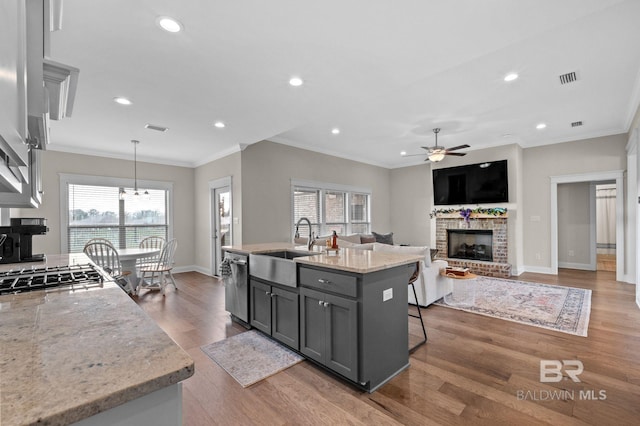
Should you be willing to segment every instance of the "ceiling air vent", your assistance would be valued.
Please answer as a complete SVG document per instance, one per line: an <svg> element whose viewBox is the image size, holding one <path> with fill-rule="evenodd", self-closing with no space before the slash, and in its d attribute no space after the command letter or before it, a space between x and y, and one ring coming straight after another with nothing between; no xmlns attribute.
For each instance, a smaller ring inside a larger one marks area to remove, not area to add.
<svg viewBox="0 0 640 426"><path fill-rule="evenodd" d="M570 72L559 76L561 86L562 85L572 83L578 80L578 77L577 72L573 71L575 72Z"/></svg>
<svg viewBox="0 0 640 426"><path fill-rule="evenodd" d="M166 127L149 124L147 124L146 123L145 128L152 130L163 132L165 132L169 129Z"/></svg>
<svg viewBox="0 0 640 426"><path fill-rule="evenodd" d="M583 125L583 122L581 121L571 122L571 127L578 127Z"/></svg>

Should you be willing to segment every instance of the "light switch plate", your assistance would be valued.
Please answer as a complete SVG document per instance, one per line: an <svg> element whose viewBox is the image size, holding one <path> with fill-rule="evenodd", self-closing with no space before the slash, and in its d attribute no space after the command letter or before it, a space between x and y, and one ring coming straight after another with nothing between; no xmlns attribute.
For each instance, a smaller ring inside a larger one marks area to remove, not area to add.
<svg viewBox="0 0 640 426"><path fill-rule="evenodd" d="M393 290L394 289L390 288L383 291L383 302L386 301L387 301L393 298Z"/></svg>

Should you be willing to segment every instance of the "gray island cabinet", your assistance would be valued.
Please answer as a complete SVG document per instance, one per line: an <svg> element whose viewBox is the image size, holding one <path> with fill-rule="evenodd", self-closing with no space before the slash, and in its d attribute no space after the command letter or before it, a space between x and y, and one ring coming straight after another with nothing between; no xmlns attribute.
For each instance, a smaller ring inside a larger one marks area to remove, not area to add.
<svg viewBox="0 0 640 426"><path fill-rule="evenodd" d="M422 256L343 248L336 254L321 253L322 248L314 247L313 251L288 243L262 243L258 244L224 247L227 251L249 255L249 299L250 325L276 339L302 354L309 360L337 374L369 392L374 391L409 366L408 337L408 280ZM272 263L260 255L266 255L280 259Z"/></svg>
<svg viewBox="0 0 640 426"><path fill-rule="evenodd" d="M323 267L299 265L300 302L300 352L308 358L353 381L371 393L391 378L409 366L408 351L407 282L413 270L414 265L403 265L368 273L340 272Z"/></svg>
<svg viewBox="0 0 640 426"><path fill-rule="evenodd" d="M250 325L294 349L299 351L299 306L297 289L285 289L270 282L257 279L252 277L250 281Z"/></svg>

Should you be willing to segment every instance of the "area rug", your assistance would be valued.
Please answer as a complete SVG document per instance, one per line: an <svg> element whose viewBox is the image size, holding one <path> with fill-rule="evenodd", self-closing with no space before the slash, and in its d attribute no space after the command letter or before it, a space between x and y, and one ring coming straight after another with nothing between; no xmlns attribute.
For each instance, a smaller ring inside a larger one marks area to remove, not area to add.
<svg viewBox="0 0 640 426"><path fill-rule="evenodd" d="M258 332L253 329L217 342L202 346L201 350L233 377L242 387L247 387L298 363L304 358Z"/></svg>
<svg viewBox="0 0 640 426"><path fill-rule="evenodd" d="M474 281L469 283L476 294L469 299L471 303L467 306L450 306L442 298L435 304L465 311L576 335L586 337L590 315L591 303L591 290L504 279L484 277L479 277ZM461 284L454 281L453 285Z"/></svg>

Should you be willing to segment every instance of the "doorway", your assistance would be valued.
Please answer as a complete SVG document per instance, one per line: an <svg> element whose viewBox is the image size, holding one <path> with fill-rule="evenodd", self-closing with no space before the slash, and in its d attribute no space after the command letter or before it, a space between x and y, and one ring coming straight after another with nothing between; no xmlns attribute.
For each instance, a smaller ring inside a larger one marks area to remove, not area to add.
<svg viewBox="0 0 640 426"><path fill-rule="evenodd" d="M624 281L625 238L624 237L624 197L623 170L613 170L615 171L587 173L571 175L553 176L550 177L551 213L550 217L551 221L550 225L551 231L551 245L550 249L551 257L551 263L550 274L558 274L558 184L577 182L600 182L604 181L615 182L616 193L615 200L616 245L615 249L616 281Z"/></svg>
<svg viewBox="0 0 640 426"><path fill-rule="evenodd" d="M234 244L233 243L232 200L232 192L231 177L226 177L209 183L210 191L210 199L211 205L210 209L211 231L211 266L212 268L211 275L218 275L219 266L222 261L222 247Z"/></svg>
<svg viewBox="0 0 640 426"><path fill-rule="evenodd" d="M596 228L596 269L600 271L608 271L615 272L616 268L616 208L615 204L616 196L616 190L615 183L610 183L606 184L596 184L595 188L596 218L595 216Z"/></svg>

